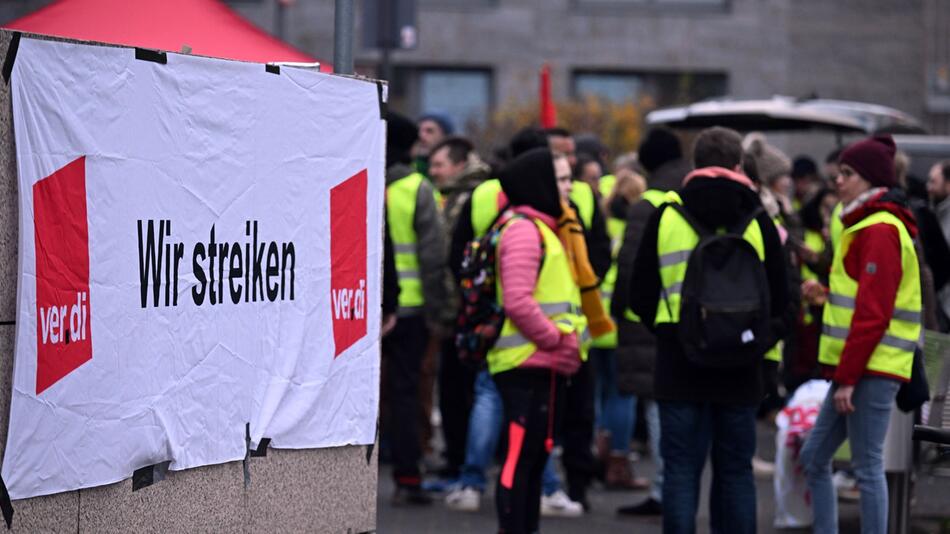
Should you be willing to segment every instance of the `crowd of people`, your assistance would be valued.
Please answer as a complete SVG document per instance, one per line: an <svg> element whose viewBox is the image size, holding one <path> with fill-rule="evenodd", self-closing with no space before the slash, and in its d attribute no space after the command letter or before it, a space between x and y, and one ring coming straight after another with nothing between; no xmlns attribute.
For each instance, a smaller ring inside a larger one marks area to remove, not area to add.
<svg viewBox="0 0 950 534"><path fill-rule="evenodd" d="M476 511L492 488L500 533L537 533L541 515L580 517L589 510L588 489L599 480L608 489L646 491L644 499L616 511L623 516L662 516L664 533L695 533L702 469L711 460L710 523L712 532L756 533L756 492L752 465L769 466L756 456L756 419L777 410L801 383L820 377L833 383L800 456L813 503L815 533L837 532L836 496L832 481L832 457L847 438L850 442L853 477L861 496L862 532L886 532L888 506L881 450L895 398L910 386L915 353L919 355L924 329L950 330L950 162L934 165L924 188L907 177L908 162L888 135L871 137L830 152L822 168L806 155L792 160L760 134L743 135L721 126L702 130L686 149L676 133L661 127L648 131L635 151L613 158L594 135L574 135L564 128L524 128L487 162L443 115L431 114L414 121L392 112L388 116L382 346L381 452L392 465L398 504L431 505L437 493L451 510ZM493 298L503 313L483 361L460 358L458 331L473 242L492 249ZM639 416L656 469L652 481L636 476L630 453ZM423 468L424 457L432 457L433 412L438 413L442 440L441 463ZM497 459L502 469L492 485L486 475ZM562 469L554 465L557 446Z"/></svg>

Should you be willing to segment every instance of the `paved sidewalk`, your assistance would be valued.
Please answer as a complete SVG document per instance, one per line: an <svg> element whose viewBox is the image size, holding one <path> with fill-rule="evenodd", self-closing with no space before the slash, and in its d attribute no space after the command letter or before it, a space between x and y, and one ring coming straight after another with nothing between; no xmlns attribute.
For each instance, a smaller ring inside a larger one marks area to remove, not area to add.
<svg viewBox="0 0 950 534"><path fill-rule="evenodd" d="M429 507L394 507L391 503L394 487L389 466L382 465L380 472L378 498L378 532L382 534L399 533L442 533L459 534L495 532L497 525L495 521L493 495L491 491L483 498L481 510L476 513L452 512L438 499ZM660 518L621 518L615 514L616 508L638 502L646 497L646 492L612 492L595 485L589 495L593 511L583 517L574 519L542 518L540 530L546 534L579 533L583 534L620 533L653 534L662 532ZM950 519L950 478L933 477L925 474L919 477L913 514L912 534L939 534L950 533L950 526L941 531L941 517ZM759 533L805 533L811 530L776 530L772 525L774 514L774 496L771 479L757 479L758 529ZM857 503L839 503L842 534L859 532ZM703 483L704 489L699 511L698 526L700 533L708 533L708 495L709 471L707 467ZM760 453L767 458L774 457L774 433L766 426L760 424ZM638 476L651 476L654 465L648 456L635 464ZM490 474L497 478L497 468Z"/></svg>

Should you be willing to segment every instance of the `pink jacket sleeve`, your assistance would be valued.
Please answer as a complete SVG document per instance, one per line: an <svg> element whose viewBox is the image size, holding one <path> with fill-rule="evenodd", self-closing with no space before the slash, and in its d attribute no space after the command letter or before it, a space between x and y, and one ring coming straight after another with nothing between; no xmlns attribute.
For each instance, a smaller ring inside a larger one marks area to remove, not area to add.
<svg viewBox="0 0 950 534"><path fill-rule="evenodd" d="M499 244L498 259L503 301L506 314L522 334L543 350L555 350L561 341L561 333L543 312L533 296L542 257L541 234L533 222L524 219L515 221L506 229Z"/></svg>

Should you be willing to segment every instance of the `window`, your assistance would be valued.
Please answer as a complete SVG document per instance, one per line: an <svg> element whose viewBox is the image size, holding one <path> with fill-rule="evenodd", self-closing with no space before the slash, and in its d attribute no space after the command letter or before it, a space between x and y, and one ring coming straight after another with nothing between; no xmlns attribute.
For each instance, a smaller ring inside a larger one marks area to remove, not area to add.
<svg viewBox="0 0 950 534"><path fill-rule="evenodd" d="M436 112L444 114L451 118L457 131L465 132L470 124L482 122L490 111L493 102L491 70L478 68L462 69L397 67L390 90L391 102L394 108L414 117L431 112Z"/></svg>
<svg viewBox="0 0 950 534"><path fill-rule="evenodd" d="M594 96L616 102L622 102L636 99L640 96L643 85L643 77L636 74L613 74L591 73L580 73L575 75L574 82L574 93L579 97Z"/></svg>
<svg viewBox="0 0 950 534"><path fill-rule="evenodd" d="M637 101L643 98L649 98L658 106L665 106L689 103L709 98L723 96L728 93L728 76L723 73L693 72L621 72L575 71L573 78L573 92L576 97L594 96L616 102Z"/></svg>
<svg viewBox="0 0 950 534"><path fill-rule="evenodd" d="M722 11L728 8L731 0L574 0L576 6L581 7L630 8L673 9L701 9Z"/></svg>

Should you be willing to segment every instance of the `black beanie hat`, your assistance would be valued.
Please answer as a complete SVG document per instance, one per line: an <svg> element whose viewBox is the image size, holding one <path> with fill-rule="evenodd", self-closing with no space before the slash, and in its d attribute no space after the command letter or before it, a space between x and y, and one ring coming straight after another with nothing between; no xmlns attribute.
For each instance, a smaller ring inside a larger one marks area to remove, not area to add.
<svg viewBox="0 0 950 534"><path fill-rule="evenodd" d="M386 115L387 125L386 153L387 167L397 163L410 164L411 160L410 152L413 145L416 141L418 137L418 129L414 123L406 117L390 110Z"/></svg>
<svg viewBox="0 0 950 534"><path fill-rule="evenodd" d="M864 179L875 187L897 187L897 180L894 163L896 148L893 138L889 135L877 135L852 144L843 150L839 159L839 163L849 165Z"/></svg>
<svg viewBox="0 0 950 534"><path fill-rule="evenodd" d="M813 159L804 155L800 155L793 160L791 174L791 178L796 179L808 176L813 176L818 174L818 170L817 165Z"/></svg>
<svg viewBox="0 0 950 534"><path fill-rule="evenodd" d="M649 131L646 137L641 143L638 149L638 159L643 166L648 172L652 172L665 163L682 157L682 148L678 138L670 129L663 127L658 127Z"/></svg>
<svg viewBox="0 0 950 534"><path fill-rule="evenodd" d="M550 215L556 219L560 217L562 213L560 197L553 162L553 154L548 148L535 148L524 153L512 160L502 171L499 180L511 206L527 205L543 213Z"/></svg>

